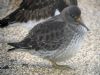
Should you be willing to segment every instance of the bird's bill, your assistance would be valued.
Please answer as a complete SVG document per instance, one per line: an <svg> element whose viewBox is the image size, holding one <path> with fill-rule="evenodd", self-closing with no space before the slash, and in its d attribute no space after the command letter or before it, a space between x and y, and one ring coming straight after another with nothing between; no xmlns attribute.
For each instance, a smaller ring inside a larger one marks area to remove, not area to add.
<svg viewBox="0 0 100 75"><path fill-rule="evenodd" d="M81 18L76 16L74 17L76 21L76 22L80 22Z"/></svg>
<svg viewBox="0 0 100 75"><path fill-rule="evenodd" d="M88 27L82 22L81 17L75 17L75 19L77 23L82 25L83 26L88 30L86 31L89 31Z"/></svg>
<svg viewBox="0 0 100 75"><path fill-rule="evenodd" d="M80 24L86 28L87 30L88 32L89 30L89 29L84 23L80 21Z"/></svg>

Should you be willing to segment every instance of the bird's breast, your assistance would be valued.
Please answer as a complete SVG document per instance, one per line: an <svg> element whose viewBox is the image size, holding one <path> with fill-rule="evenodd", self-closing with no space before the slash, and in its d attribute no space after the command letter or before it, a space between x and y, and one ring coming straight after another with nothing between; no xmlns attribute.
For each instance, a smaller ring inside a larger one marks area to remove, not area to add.
<svg viewBox="0 0 100 75"><path fill-rule="evenodd" d="M84 39L85 36L87 32L87 29L85 27L81 26L77 29L79 31L75 33L71 41L67 47L68 48L65 48L70 50L69 53L71 50L71 53L75 53L73 52L75 51L82 46L81 45L81 44Z"/></svg>
<svg viewBox="0 0 100 75"><path fill-rule="evenodd" d="M86 29L82 27L80 27L79 30L80 32L74 34L73 37L68 45L66 45L67 41L66 42L63 48L62 49L62 50L57 51L55 55L55 60L59 61L63 61L67 59L69 59L75 55L80 47L81 47L82 43L82 41L83 41L86 34Z"/></svg>

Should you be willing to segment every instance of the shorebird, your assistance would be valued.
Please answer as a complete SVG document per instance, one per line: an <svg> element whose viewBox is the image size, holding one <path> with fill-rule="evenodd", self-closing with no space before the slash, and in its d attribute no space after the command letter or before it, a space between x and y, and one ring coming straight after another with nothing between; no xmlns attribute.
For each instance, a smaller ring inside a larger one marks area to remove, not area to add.
<svg viewBox="0 0 100 75"><path fill-rule="evenodd" d="M30 21L34 21L33 25L35 23L37 23L39 22L39 24L41 20L44 20L49 19L47 18L57 15L55 14L57 9L58 13L58 14L66 7L70 5L77 5L77 0L23 0L18 8L19 9L17 9L13 12L1 20L0 21L0 28L3 28L9 25L11 25L15 23L26 23ZM27 25L28 27L28 24Z"/></svg>
<svg viewBox="0 0 100 75"><path fill-rule="evenodd" d="M39 53L40 53L43 58L51 61L52 62L54 67L59 68L59 67L61 68L66 66L64 65L65 66L61 65L59 65L55 62L59 62L67 60L74 56L75 56L76 52L77 54L78 49L80 46L85 36L85 35L89 29L86 26L83 22L81 18L81 11L79 7L74 5L71 5L71 6L64 8L60 15L55 16L51 18L44 22L38 24L34 27L33 27L25 38L21 41L20 42L8 43L8 45L15 47L10 49L7 51L11 51L19 49L34 50ZM66 67L68 68L67 64Z"/></svg>

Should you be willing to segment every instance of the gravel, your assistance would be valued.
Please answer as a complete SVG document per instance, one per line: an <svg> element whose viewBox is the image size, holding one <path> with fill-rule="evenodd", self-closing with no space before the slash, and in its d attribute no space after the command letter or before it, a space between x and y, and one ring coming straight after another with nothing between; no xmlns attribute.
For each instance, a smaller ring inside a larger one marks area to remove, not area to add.
<svg viewBox="0 0 100 75"><path fill-rule="evenodd" d="M12 42L19 41L25 37L29 30L18 23L17 26L11 26L7 28L1 29L0 30L0 64L1 68L6 68L3 66L9 65L9 67L6 67L7 69L0 69L0 75L100 75L100 0L78 0L79 2L78 4L82 11L82 17L84 22L90 30L85 39L84 44L76 55L76 56L69 60L65 62L62 62L69 65L73 68L75 68L75 70L61 70L52 68L52 64L48 61L38 57L31 54L31 51L29 52L21 50L19 50L11 52L9 52L8 54L7 49L12 48L5 43L8 42ZM0 14L1 16L1 12Z"/></svg>

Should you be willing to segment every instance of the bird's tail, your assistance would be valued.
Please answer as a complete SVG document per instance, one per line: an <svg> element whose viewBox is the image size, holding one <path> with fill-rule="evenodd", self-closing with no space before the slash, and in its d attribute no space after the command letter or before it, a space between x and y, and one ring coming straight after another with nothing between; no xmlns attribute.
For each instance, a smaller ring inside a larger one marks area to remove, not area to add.
<svg viewBox="0 0 100 75"><path fill-rule="evenodd" d="M0 19L0 28L4 28L10 25L11 24L16 23L16 15L19 11L21 8L16 9L14 12L13 12L7 16L2 19L1 21Z"/></svg>
<svg viewBox="0 0 100 75"><path fill-rule="evenodd" d="M2 20L0 20L0 28L4 28L4 27L8 26L8 20L6 19Z"/></svg>
<svg viewBox="0 0 100 75"><path fill-rule="evenodd" d="M16 22L10 19L3 19L1 20L0 21L0 28L2 28L6 27L11 24L15 23Z"/></svg>
<svg viewBox="0 0 100 75"><path fill-rule="evenodd" d="M12 51L16 49L19 49L20 48L20 44L18 43L9 43L7 44L14 47L7 50L10 51Z"/></svg>

